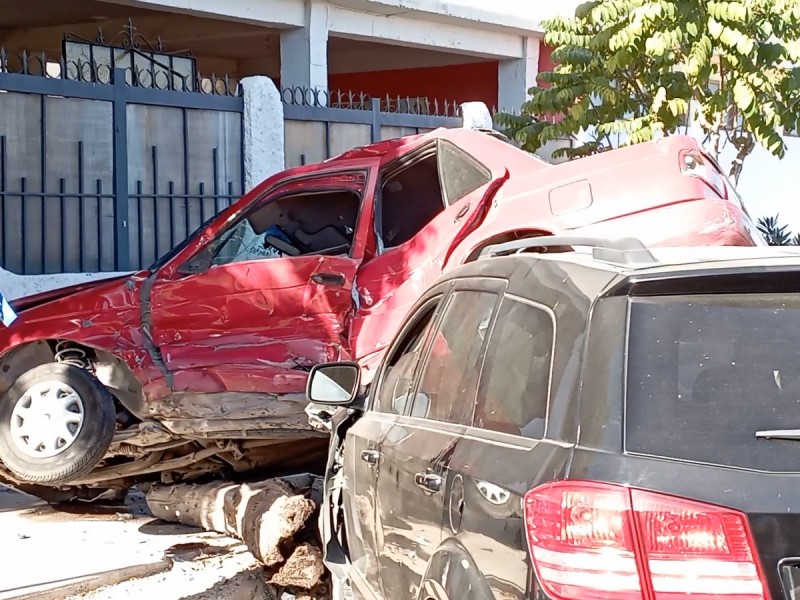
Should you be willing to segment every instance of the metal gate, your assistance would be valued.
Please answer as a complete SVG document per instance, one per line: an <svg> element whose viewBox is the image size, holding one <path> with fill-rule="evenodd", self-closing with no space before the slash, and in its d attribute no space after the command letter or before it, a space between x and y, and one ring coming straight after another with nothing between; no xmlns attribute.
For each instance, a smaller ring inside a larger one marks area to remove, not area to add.
<svg viewBox="0 0 800 600"><path fill-rule="evenodd" d="M107 43L101 33L92 41L65 35L60 59L54 62L42 55L0 52L0 267L22 274L135 270L143 268L176 245L208 218L232 203L243 191L242 142L243 103L237 84L225 78L201 78L190 53L168 54L159 43L149 44L130 23L118 37Z"/></svg>

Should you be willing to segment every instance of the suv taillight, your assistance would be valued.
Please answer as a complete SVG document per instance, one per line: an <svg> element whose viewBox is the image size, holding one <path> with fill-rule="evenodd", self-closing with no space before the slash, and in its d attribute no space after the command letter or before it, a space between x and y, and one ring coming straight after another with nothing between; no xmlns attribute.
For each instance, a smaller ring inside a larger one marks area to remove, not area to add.
<svg viewBox="0 0 800 600"><path fill-rule="evenodd" d="M534 569L544 591L555 600L707 600L723 598L727 600L766 600L768 596L746 517L742 513L693 501L615 485L580 481L559 481L531 490L525 495L524 504L527 536Z"/></svg>

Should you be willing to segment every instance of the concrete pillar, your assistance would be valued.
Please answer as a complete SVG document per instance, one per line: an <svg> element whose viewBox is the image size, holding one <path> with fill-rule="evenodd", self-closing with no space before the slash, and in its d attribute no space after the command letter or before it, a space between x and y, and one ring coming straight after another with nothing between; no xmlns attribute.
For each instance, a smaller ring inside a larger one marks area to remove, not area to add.
<svg viewBox="0 0 800 600"><path fill-rule="evenodd" d="M281 69L281 88L299 87L327 91L328 83L327 45L328 41L328 4L317 0L305 0L305 26L282 31L280 39Z"/></svg>
<svg viewBox="0 0 800 600"><path fill-rule="evenodd" d="M536 85L536 80L538 72L540 41L537 37L521 38L523 49L521 58L500 61L498 72L498 110L506 112L517 112L528 97L528 90Z"/></svg>
<svg viewBox="0 0 800 600"><path fill-rule="evenodd" d="M245 192L249 191L269 177L285 169L284 136L284 119L283 106L280 95L273 81L266 76L254 76L241 79L244 105L243 122L243 155Z"/></svg>

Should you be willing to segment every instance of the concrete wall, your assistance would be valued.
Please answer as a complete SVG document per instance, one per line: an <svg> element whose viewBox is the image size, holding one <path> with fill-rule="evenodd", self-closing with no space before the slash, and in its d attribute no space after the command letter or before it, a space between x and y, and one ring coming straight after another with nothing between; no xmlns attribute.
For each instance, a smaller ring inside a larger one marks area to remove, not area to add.
<svg viewBox="0 0 800 600"><path fill-rule="evenodd" d="M22 276L0 269L0 291L6 298L11 299L19 298L58 288L84 283L88 281L104 279L117 276L123 273L104 272L100 273L73 273L27 276Z"/></svg>
<svg viewBox="0 0 800 600"><path fill-rule="evenodd" d="M116 4L134 4L138 8L245 25L269 28L269 37L277 37L277 44L270 44L262 51L223 68L229 75L234 68L242 75L258 73L280 78L281 87L299 86L327 89L330 75L375 70L389 70L487 62L499 64L494 79L499 89L498 98L489 103L515 110L535 83L543 19L573 13L580 0L562 0L558 2L507 0L492 2L481 0L229 0L225 2L212 0L108 0ZM458 101L468 101L474 98L459 97ZM364 42L380 48L363 47ZM452 98L453 94L443 94L441 98Z"/></svg>

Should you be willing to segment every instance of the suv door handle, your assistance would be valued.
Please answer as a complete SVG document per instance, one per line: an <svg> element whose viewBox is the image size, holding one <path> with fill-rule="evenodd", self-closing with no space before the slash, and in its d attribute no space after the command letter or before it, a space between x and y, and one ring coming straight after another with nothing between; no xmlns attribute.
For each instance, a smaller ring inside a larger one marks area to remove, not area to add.
<svg viewBox="0 0 800 600"><path fill-rule="evenodd" d="M311 278L312 281L317 284L334 286L342 286L345 282L345 276L340 273L315 273Z"/></svg>
<svg viewBox="0 0 800 600"><path fill-rule="evenodd" d="M365 450L361 452L361 459L368 464L373 466L378 464L380 460L380 452L373 450Z"/></svg>
<svg viewBox="0 0 800 600"><path fill-rule="evenodd" d="M417 473L414 477L415 484L427 492L433 493L437 493L441 491L443 482L443 478L438 475L430 473Z"/></svg>

